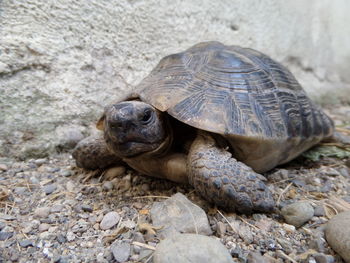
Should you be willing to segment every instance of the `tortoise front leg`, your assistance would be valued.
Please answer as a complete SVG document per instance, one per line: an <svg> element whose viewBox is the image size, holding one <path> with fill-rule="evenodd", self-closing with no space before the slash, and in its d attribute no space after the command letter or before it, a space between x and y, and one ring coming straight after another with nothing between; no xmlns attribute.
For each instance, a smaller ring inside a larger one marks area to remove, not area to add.
<svg viewBox="0 0 350 263"><path fill-rule="evenodd" d="M83 168L91 170L100 169L106 168L106 167L114 165L119 165L123 163L121 159L117 156L108 150L105 140L102 135L89 136L79 142L73 151L72 155L76 162L77 166Z"/></svg>
<svg viewBox="0 0 350 263"><path fill-rule="evenodd" d="M237 211L241 213L250 214L254 211L259 212L273 212L275 204L271 194L263 181L267 179L261 175L256 173L249 167L233 158L229 152L222 148L218 147L212 136L204 132L200 132L191 147L188 158L188 164L189 182L205 199L228 211Z"/></svg>

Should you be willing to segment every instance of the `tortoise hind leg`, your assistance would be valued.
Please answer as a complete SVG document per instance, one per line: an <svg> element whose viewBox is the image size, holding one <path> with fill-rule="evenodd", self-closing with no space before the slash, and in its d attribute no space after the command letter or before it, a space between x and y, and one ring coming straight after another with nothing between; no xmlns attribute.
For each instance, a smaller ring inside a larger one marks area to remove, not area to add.
<svg viewBox="0 0 350 263"><path fill-rule="evenodd" d="M104 138L100 134L96 136L90 136L80 141L74 149L72 155L75 160L78 167L84 168L89 170L102 169L112 165L118 165L123 163L121 159L117 156L109 151L106 144Z"/></svg>
<svg viewBox="0 0 350 263"><path fill-rule="evenodd" d="M228 211L235 211L246 214L250 214L254 212L273 212L275 203L269 190L263 181L266 180L262 175L256 173L249 167L233 158L229 152L217 146L215 141L208 133L200 132L191 147L188 158L188 163L189 181L198 192L207 200Z"/></svg>

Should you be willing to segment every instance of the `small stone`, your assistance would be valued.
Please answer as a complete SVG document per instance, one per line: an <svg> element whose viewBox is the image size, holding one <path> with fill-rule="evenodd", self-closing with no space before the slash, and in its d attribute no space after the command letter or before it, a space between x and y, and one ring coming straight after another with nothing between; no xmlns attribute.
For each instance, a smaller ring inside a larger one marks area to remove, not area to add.
<svg viewBox="0 0 350 263"><path fill-rule="evenodd" d="M14 234L13 232L6 232L0 231L0 241L4 241L12 237Z"/></svg>
<svg viewBox="0 0 350 263"><path fill-rule="evenodd" d="M33 162L37 165L40 166L45 163L46 163L47 160L44 158L39 158L41 159L37 159Z"/></svg>
<svg viewBox="0 0 350 263"><path fill-rule="evenodd" d="M64 244L67 240L65 236L61 234L58 234L56 238L58 242L62 244L63 242Z"/></svg>
<svg viewBox="0 0 350 263"><path fill-rule="evenodd" d="M8 221L16 220L17 218L15 216L7 214L0 213L0 219L2 219Z"/></svg>
<svg viewBox="0 0 350 263"><path fill-rule="evenodd" d="M161 241L157 246L153 256L153 263L161 263L165 262L170 263L187 262L196 263L200 263L204 262L209 263L218 263L216 262L225 263L232 263L233 261L230 254L224 245L214 238L206 236L193 234L176 234Z"/></svg>
<svg viewBox="0 0 350 263"><path fill-rule="evenodd" d="M325 210L323 206L321 205L319 205L315 207L314 212L314 216L321 217L325 216Z"/></svg>
<svg viewBox="0 0 350 263"><path fill-rule="evenodd" d="M28 193L28 188L24 187L15 187L14 189L14 193L20 195L22 195L26 193L27 191Z"/></svg>
<svg viewBox="0 0 350 263"><path fill-rule="evenodd" d="M62 211L64 207L62 206L64 205L57 204L55 205L53 205L50 210L51 213L57 213Z"/></svg>
<svg viewBox="0 0 350 263"><path fill-rule="evenodd" d="M130 256L130 252L131 248L130 243L121 241L115 241L111 246L111 251L115 260L118 262L123 262L127 261Z"/></svg>
<svg viewBox="0 0 350 263"><path fill-rule="evenodd" d="M300 227L314 216L314 211L313 207L307 202L301 201L299 202L293 203L282 208L281 213L285 219L287 223L295 226L296 227Z"/></svg>
<svg viewBox="0 0 350 263"><path fill-rule="evenodd" d="M327 241L331 248L339 254L343 258L345 262L350 262L350 211L346 211L339 214L335 216L327 223L325 231L325 236Z"/></svg>
<svg viewBox="0 0 350 263"><path fill-rule="evenodd" d="M59 174L64 177L68 177L72 175L72 172L69 170L64 170L59 173Z"/></svg>
<svg viewBox="0 0 350 263"><path fill-rule="evenodd" d="M74 192L76 190L76 186L72 181L68 181L66 184L66 188L68 192Z"/></svg>
<svg viewBox="0 0 350 263"><path fill-rule="evenodd" d="M42 207L35 209L34 214L34 215L41 218L45 218L49 216L50 212L50 207Z"/></svg>
<svg viewBox="0 0 350 263"><path fill-rule="evenodd" d="M68 231L66 237L66 238L68 241L69 242L73 241L76 237L74 233L70 231Z"/></svg>
<svg viewBox="0 0 350 263"><path fill-rule="evenodd" d="M8 167L4 164L0 164L0 170L3 171L7 171L8 169Z"/></svg>
<svg viewBox="0 0 350 263"><path fill-rule="evenodd" d="M317 253L312 255L316 262L317 263L334 263L335 261L334 257L330 255L326 255L322 253Z"/></svg>
<svg viewBox="0 0 350 263"><path fill-rule="evenodd" d="M6 227L6 223L0 221L0 231L4 228Z"/></svg>
<svg viewBox="0 0 350 263"><path fill-rule="evenodd" d="M46 223L41 223L43 224L40 224L38 228L39 232L43 232L48 230L50 227L50 225Z"/></svg>
<svg viewBox="0 0 350 263"><path fill-rule="evenodd" d="M114 226L119 222L120 218L119 214L116 212L108 212L103 218L100 224L100 228L103 230L106 230L112 228Z"/></svg>
<svg viewBox="0 0 350 263"><path fill-rule="evenodd" d="M112 190L114 186L112 182L111 181L107 181L103 183L102 187L104 191L110 191Z"/></svg>
<svg viewBox="0 0 350 263"><path fill-rule="evenodd" d="M216 231L219 237L225 236L224 235L226 232L226 226L223 222L219 221L218 223L217 221L216 227Z"/></svg>
<svg viewBox="0 0 350 263"><path fill-rule="evenodd" d="M134 241L142 243L145 243L145 240L142 234L143 233L137 232L135 232L133 238Z"/></svg>
<svg viewBox="0 0 350 263"><path fill-rule="evenodd" d="M90 205L84 204L82 206L81 204L81 208L84 212L88 212L90 213L94 210L93 209Z"/></svg>
<svg viewBox="0 0 350 263"><path fill-rule="evenodd" d="M294 225L292 225L284 223L282 226L283 226L284 230L286 230L286 232L291 233L295 232L296 229Z"/></svg>
<svg viewBox="0 0 350 263"><path fill-rule="evenodd" d="M55 184L47 184L49 185L45 185L43 188L43 191L48 195L52 193L57 189L57 185Z"/></svg>
<svg viewBox="0 0 350 263"><path fill-rule="evenodd" d="M250 251L247 257L247 263L269 263L269 260L260 254L260 252L258 252Z"/></svg>
<svg viewBox="0 0 350 263"><path fill-rule="evenodd" d="M312 249L314 249L319 252L324 252L326 247L326 243L325 239L320 236L321 235L316 235L311 239L309 243L309 247Z"/></svg>
<svg viewBox="0 0 350 263"><path fill-rule="evenodd" d="M203 209L196 205L191 202L187 197L180 193L177 193L170 198L162 202L155 202L152 206L150 213L154 226L162 226L163 228L157 232L160 238L165 238L179 232L184 233L197 233L206 235L210 235L212 233L207 216Z"/></svg>
<svg viewBox="0 0 350 263"><path fill-rule="evenodd" d="M28 239L23 240L19 241L19 245L22 247L27 248L25 247L33 246L33 241Z"/></svg>

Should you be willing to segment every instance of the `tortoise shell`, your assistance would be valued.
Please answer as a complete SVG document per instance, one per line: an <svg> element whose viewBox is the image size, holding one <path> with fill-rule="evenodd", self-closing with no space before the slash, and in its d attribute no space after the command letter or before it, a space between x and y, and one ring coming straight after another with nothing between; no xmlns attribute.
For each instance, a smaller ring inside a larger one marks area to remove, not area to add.
<svg viewBox="0 0 350 263"><path fill-rule="evenodd" d="M291 138L325 137L332 134L332 122L308 97L298 82L289 70L266 55L252 49L235 46L227 46L217 42L205 42L196 45L183 52L164 57L149 75L138 86L140 98L161 111L166 111L175 118L191 126L204 130L224 135L239 135L247 137L275 140L275 139L284 140Z"/></svg>

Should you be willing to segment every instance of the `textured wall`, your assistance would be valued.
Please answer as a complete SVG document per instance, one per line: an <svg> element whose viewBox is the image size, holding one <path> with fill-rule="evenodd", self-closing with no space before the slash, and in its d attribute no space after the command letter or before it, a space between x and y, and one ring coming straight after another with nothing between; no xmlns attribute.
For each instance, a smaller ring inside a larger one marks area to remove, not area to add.
<svg viewBox="0 0 350 263"><path fill-rule="evenodd" d="M99 115L106 104L119 98L138 83L164 55L182 50L198 42L208 40L218 40L227 44L234 44L256 48L288 66L311 95L319 101L327 97L329 102L338 95L343 98L346 92L350 93L348 68L350 63L350 17L348 13L350 2L346 0L331 1L325 0L295 1L225 0L210 1L196 0L183 1L179 0L158 1L154 0L109 0L69 1L25 0L19 1L2 0L0 6L0 155L14 155L22 158L42 155L69 146L69 140L74 140L89 132L89 126ZM332 96L327 96L331 90Z"/></svg>

